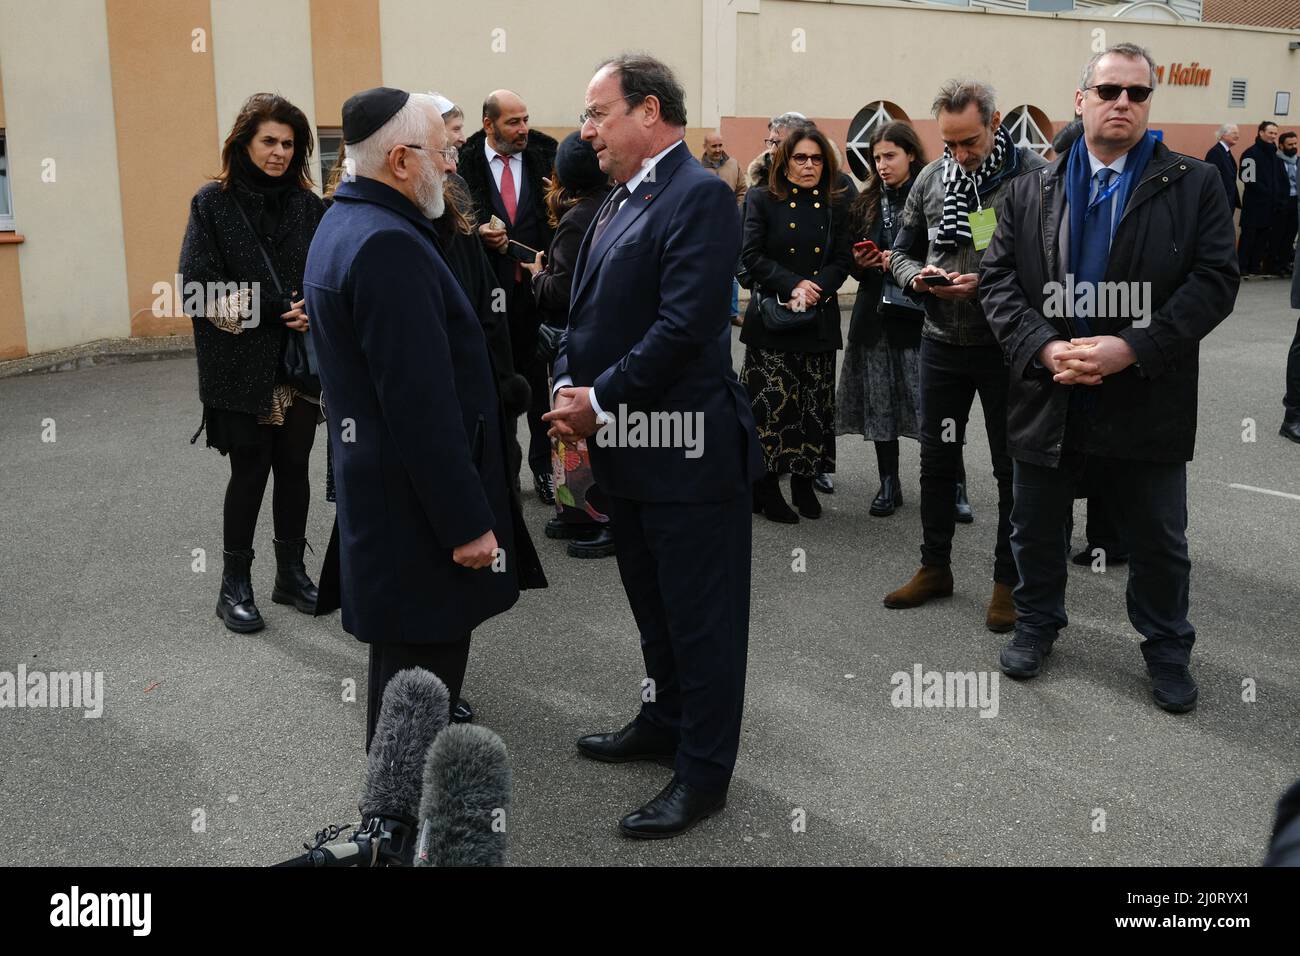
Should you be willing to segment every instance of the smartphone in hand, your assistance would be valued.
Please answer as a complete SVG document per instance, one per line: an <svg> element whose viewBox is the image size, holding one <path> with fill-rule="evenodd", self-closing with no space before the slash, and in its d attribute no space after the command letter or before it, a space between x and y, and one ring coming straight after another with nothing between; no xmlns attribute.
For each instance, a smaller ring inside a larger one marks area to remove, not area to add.
<svg viewBox="0 0 1300 956"><path fill-rule="evenodd" d="M931 286L949 286L953 284L952 280L943 274L927 274L919 276L922 283Z"/></svg>

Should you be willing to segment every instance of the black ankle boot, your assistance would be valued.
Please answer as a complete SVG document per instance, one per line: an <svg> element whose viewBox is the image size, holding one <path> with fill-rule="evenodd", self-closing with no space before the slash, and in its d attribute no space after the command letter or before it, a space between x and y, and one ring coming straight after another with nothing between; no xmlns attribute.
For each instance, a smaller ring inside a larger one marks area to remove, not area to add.
<svg viewBox="0 0 1300 956"><path fill-rule="evenodd" d="M957 484L955 502L955 521L959 523L969 523L973 522L973 511L967 497L966 484L964 480Z"/></svg>
<svg viewBox="0 0 1300 956"><path fill-rule="evenodd" d="M265 623L254 601L251 579L251 563L255 556L253 549L243 551L223 551L223 567L222 582L215 613L229 630L239 633L247 633L263 629Z"/></svg>
<svg viewBox="0 0 1300 956"><path fill-rule="evenodd" d="M791 499L801 516L811 519L817 519L821 516L822 508L814 490L812 477L791 475Z"/></svg>
<svg viewBox="0 0 1300 956"><path fill-rule="evenodd" d="M903 502L899 480L896 474L882 476L880 488L870 506L869 514L873 516L890 516Z"/></svg>
<svg viewBox="0 0 1300 956"><path fill-rule="evenodd" d="M318 590L306 573L303 558L306 542L304 537L286 541L275 539L274 544L277 562L277 569L272 598L275 603L289 605L306 614L314 614L318 597Z"/></svg>
<svg viewBox="0 0 1300 956"><path fill-rule="evenodd" d="M753 510L755 514L764 513L770 520L780 523L798 523L799 517L786 502L780 489L779 475L769 472L754 485L754 503Z"/></svg>

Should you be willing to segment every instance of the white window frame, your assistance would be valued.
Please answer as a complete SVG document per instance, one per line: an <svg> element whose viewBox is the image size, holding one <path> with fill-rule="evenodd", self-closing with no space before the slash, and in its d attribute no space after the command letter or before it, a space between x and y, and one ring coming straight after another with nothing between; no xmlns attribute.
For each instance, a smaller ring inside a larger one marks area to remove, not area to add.
<svg viewBox="0 0 1300 956"><path fill-rule="evenodd" d="M5 175L0 178L0 191L3 191L7 206L10 211L8 214L0 213L0 232L9 232L16 231L16 222L13 209L12 191L10 187L11 178L11 167L9 162L7 149L0 150L4 155L4 164ZM4 130L0 128L0 146L5 145L6 135Z"/></svg>
<svg viewBox="0 0 1300 956"><path fill-rule="evenodd" d="M846 149L860 161L864 168L871 169L870 159L865 151L869 148L872 135L879 126L905 117L895 116L886 109L887 100L881 99L867 103L859 113L874 106L874 111L865 123L856 131L851 129L847 132L853 137L846 142Z"/></svg>
<svg viewBox="0 0 1300 956"><path fill-rule="evenodd" d="M1042 156L1052 149L1052 137L1039 127L1030 110L1030 104L1023 104L1008 111L1003 122L1009 125L1009 132L1015 145L1027 147Z"/></svg>

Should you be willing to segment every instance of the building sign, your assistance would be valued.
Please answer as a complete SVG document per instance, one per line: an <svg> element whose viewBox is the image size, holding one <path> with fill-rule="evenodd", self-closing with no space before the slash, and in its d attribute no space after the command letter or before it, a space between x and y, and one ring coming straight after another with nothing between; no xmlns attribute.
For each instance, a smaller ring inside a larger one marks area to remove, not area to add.
<svg viewBox="0 0 1300 956"><path fill-rule="evenodd" d="M1157 82L1171 85L1194 86L1210 86L1211 69L1202 67L1197 61L1190 64L1176 63L1170 64L1167 68L1163 66L1156 66Z"/></svg>

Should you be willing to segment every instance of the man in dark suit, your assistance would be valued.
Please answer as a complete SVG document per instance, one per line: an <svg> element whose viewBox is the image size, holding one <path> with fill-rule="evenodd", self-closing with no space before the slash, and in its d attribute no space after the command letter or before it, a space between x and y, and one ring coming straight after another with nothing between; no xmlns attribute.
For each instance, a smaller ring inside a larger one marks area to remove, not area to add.
<svg viewBox="0 0 1300 956"><path fill-rule="evenodd" d="M540 319L522 262L507 253L511 239L540 252L548 247L553 234L547 215L544 178L551 175L558 143L551 137L529 128L528 108L519 96L505 89L490 93L483 103L482 126L459 150L458 169L475 203L480 236L495 267L499 283L506 291L506 303L515 369L530 382L532 397L527 417L530 439L527 457L536 492L545 503L554 504L551 470L550 445L541 416L550 408L545 364L537 361L537 335ZM506 227L494 230L489 221L495 215Z"/></svg>
<svg viewBox="0 0 1300 956"><path fill-rule="evenodd" d="M1239 142L1239 130L1235 124L1223 124L1218 129L1216 142L1205 155L1204 160L1218 169L1225 188L1225 194L1231 211L1237 210L1241 204L1237 186L1238 166L1231 149Z"/></svg>
<svg viewBox="0 0 1300 956"><path fill-rule="evenodd" d="M1130 552L1127 605L1130 622L1143 637L1142 649L1157 706L1174 713L1193 710L1199 693L1188 666L1196 632L1188 620L1190 563L1187 545L1186 467L1195 443L1199 342L1231 313L1239 284L1231 220L1215 169L1170 150L1148 133L1148 122L1157 71L1147 50L1122 42L1091 59L1076 97L1085 135L1049 166L1013 182L980 270L980 301L1009 365L1008 448L1014 464L1011 544L1020 580L1014 591L1015 635L999 656L1003 673L1026 680L1037 675L1066 624L1066 528L1079 482L1091 467Z"/></svg>
<svg viewBox="0 0 1300 956"><path fill-rule="evenodd" d="M1256 142L1242 153L1239 173L1243 186L1239 256L1239 268L1243 276L1267 273L1280 275L1284 268L1274 260L1276 243L1275 232L1281 225L1288 189L1285 170L1277 150L1279 128L1275 122L1265 120L1259 124Z"/></svg>
<svg viewBox="0 0 1300 956"><path fill-rule="evenodd" d="M621 579L638 626L647 675L639 715L619 731L580 738L580 753L600 761L673 760L675 775L659 795L620 821L623 834L640 838L674 837L723 806L738 751L747 649L751 550L751 486L763 470L749 400L731 368L727 307L740 233L734 193L695 161L683 140L686 118L684 91L668 67L645 55L623 55L604 62L587 88L582 136L594 146L601 167L616 183L584 239L576 262L567 335L555 364L556 408L546 416L555 436L571 440L601 432L589 445L594 476L610 502Z"/></svg>
<svg viewBox="0 0 1300 956"><path fill-rule="evenodd" d="M480 321L443 258L431 220L443 215L442 181L450 166L444 125L432 98L382 87L352 96L342 108L347 156L355 162L355 180L340 184L313 240L303 279L332 449L337 498L343 627L370 648L367 748L372 737L385 684L396 671L418 665L440 676L456 702L465 672L472 628L516 603L520 589L546 585L507 476L504 420Z"/></svg>

